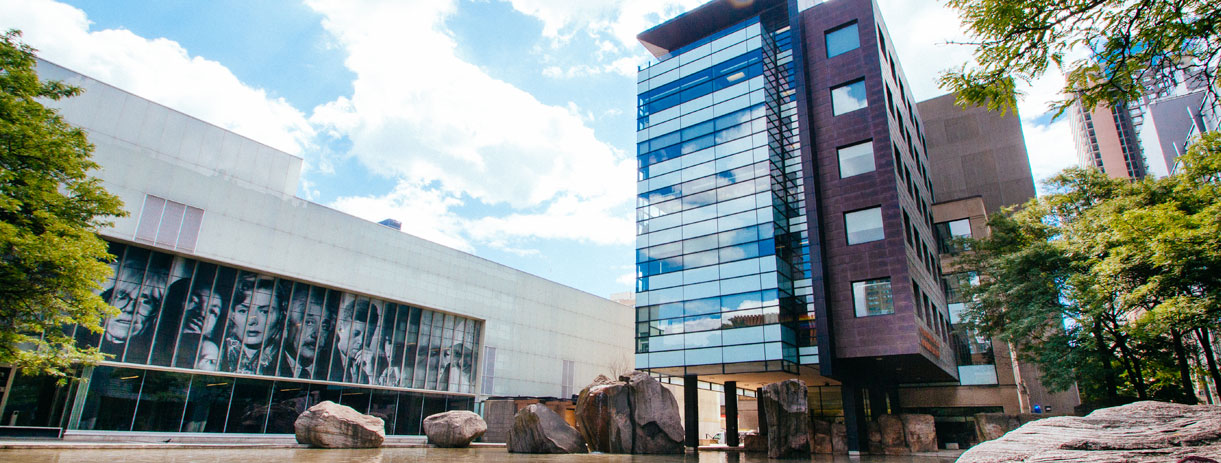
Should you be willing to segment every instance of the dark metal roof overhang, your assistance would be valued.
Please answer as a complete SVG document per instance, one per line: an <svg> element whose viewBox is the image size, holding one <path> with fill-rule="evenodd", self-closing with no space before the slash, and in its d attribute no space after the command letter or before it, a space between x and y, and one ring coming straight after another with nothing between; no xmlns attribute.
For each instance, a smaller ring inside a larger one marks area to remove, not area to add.
<svg viewBox="0 0 1221 463"><path fill-rule="evenodd" d="M639 34L637 38L654 56L660 58L682 47L727 27L774 7L785 5L786 0L714 0L709 2Z"/></svg>

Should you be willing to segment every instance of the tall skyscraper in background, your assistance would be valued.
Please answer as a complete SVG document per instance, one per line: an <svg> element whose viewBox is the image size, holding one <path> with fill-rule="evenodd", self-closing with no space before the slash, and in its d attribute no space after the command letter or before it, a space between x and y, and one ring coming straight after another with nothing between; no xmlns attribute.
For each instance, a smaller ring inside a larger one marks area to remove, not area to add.
<svg viewBox="0 0 1221 463"><path fill-rule="evenodd" d="M1131 112L1127 104L1120 106L1100 104L1093 108L1086 108L1078 99L1069 110L1069 118L1072 128L1078 156L1078 165L1085 167L1095 167L1114 178L1140 178L1146 175L1147 171L1141 146Z"/></svg>

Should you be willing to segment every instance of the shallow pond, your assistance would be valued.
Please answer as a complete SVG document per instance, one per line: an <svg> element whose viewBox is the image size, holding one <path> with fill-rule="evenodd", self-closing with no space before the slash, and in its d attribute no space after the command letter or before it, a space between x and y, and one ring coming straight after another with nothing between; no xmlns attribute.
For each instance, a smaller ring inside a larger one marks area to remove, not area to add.
<svg viewBox="0 0 1221 463"><path fill-rule="evenodd" d="M455 449L417 448L393 448L366 450L270 449L211 449L22 449L0 450L0 462L41 463L172 463L199 462L294 463L392 463L425 461L431 463L468 462L499 463L508 462L531 463L769 463L765 455L710 451L687 455L661 456L593 454L587 455L534 455L512 454L500 448ZM856 457L819 455L807 460L769 460L773 462L809 461L813 462L890 463L950 463L954 457L912 456L868 456Z"/></svg>

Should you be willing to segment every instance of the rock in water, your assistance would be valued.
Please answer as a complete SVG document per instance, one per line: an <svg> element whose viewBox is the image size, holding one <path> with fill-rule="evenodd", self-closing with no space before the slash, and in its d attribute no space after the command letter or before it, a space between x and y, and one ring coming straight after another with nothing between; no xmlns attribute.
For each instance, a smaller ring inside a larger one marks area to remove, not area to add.
<svg viewBox="0 0 1221 463"><path fill-rule="evenodd" d="M620 379L626 381L632 393L633 411L635 428L634 447L633 454L681 454L685 452L684 439L684 431L676 399L671 392L646 373L635 371Z"/></svg>
<svg viewBox="0 0 1221 463"><path fill-rule="evenodd" d="M600 374L592 384L581 391L576 406L576 416L578 428L591 451L607 453L632 453L633 424L631 410L631 394L625 383L612 380Z"/></svg>
<svg viewBox="0 0 1221 463"><path fill-rule="evenodd" d="M1192 406L1148 401L1098 410L1085 417L1054 417L1028 423L997 439L975 446L962 455L957 462L964 463L1020 462L1029 461L1128 462L1166 462L1181 461L1189 457L1221 458L1221 407L1208 405Z"/></svg>
<svg viewBox="0 0 1221 463"><path fill-rule="evenodd" d="M508 434L507 445L509 453L529 453L548 454L571 453L588 453L585 442L581 435L554 411L541 404L532 404L522 409L515 415L513 424Z"/></svg>
<svg viewBox="0 0 1221 463"><path fill-rule="evenodd" d="M809 458L810 454L808 406L807 401L808 394L806 385L801 380L791 379L764 386L760 405L765 409L769 458L787 458L792 457Z"/></svg>
<svg viewBox="0 0 1221 463"><path fill-rule="evenodd" d="M878 417L878 422L883 453L888 454L899 454L908 453L909 451L906 445L903 423L901 419L896 415L884 414Z"/></svg>
<svg viewBox="0 0 1221 463"><path fill-rule="evenodd" d="M903 429L905 434L907 445L911 452L935 452L938 448L934 419L932 415L924 414L904 414L899 416L902 421Z"/></svg>
<svg viewBox="0 0 1221 463"><path fill-rule="evenodd" d="M294 429L298 443L325 448L373 448L380 447L385 439L384 421L380 418L362 414L351 408L327 400L311 407L300 415L294 422Z"/></svg>
<svg viewBox="0 0 1221 463"><path fill-rule="evenodd" d="M811 442L812 452L818 454L829 454L833 453L832 422L821 419L814 419L812 422L812 440Z"/></svg>
<svg viewBox="0 0 1221 463"><path fill-rule="evenodd" d="M592 451L607 453L663 454L684 453L683 430L678 411L678 404L672 393L646 373L634 371L616 381L601 375L589 386L582 390L578 398L576 409L578 429Z"/></svg>
<svg viewBox="0 0 1221 463"><path fill-rule="evenodd" d="M833 453L842 454L847 454L849 451L847 447L847 431L846 424L840 421L832 422L832 449Z"/></svg>
<svg viewBox="0 0 1221 463"><path fill-rule="evenodd" d="M455 448L468 447L472 441L482 436L487 430L486 422L477 414L469 411L448 411L429 416L424 419L423 427L429 443L440 447Z"/></svg>

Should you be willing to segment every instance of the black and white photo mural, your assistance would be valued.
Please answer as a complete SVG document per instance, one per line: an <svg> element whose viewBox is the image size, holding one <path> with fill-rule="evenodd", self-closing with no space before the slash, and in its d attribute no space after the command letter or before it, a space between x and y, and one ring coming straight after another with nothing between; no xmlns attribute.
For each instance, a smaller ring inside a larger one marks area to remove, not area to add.
<svg viewBox="0 0 1221 463"><path fill-rule="evenodd" d="M473 393L475 352L479 349L480 322L476 320L173 255L130 245L112 243L114 277L103 285L102 298L118 309L118 315L104 320L102 334L76 328L77 343L98 347L108 361L216 372L465 393Z"/></svg>

